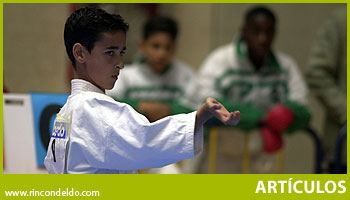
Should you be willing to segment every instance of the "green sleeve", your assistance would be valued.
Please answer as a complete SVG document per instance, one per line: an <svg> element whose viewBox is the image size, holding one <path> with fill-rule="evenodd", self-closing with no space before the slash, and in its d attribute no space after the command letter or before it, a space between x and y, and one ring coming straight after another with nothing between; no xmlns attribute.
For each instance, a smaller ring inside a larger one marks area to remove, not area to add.
<svg viewBox="0 0 350 200"><path fill-rule="evenodd" d="M292 123L288 128L286 132L289 133L294 133L295 131L302 130L308 127L309 127L311 119L311 113L307 107L295 101L287 100L284 104L287 108L291 109L294 115L294 119Z"/></svg>

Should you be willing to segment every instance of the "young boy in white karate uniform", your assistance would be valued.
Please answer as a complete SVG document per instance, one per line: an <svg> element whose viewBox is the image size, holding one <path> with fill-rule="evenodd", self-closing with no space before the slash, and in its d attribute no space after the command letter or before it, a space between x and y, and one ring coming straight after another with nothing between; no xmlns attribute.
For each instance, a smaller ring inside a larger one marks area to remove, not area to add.
<svg viewBox="0 0 350 200"><path fill-rule="evenodd" d="M239 111L229 112L218 102L214 99L209 97L197 112L170 116L151 123L142 115L138 113L129 105L117 102L105 94L105 90L113 88L114 84L118 77L120 71L124 66L122 57L126 49L126 34L128 27L120 15L111 15L100 9L88 8L81 8L73 13L67 20L65 27L64 36L67 53L74 66L76 79L72 80L72 92L66 103L58 114L56 120L44 164L50 173L136 173L140 169L161 167L185 159L194 157L201 152L203 139L202 126L211 116L215 116L225 124L236 125L240 119Z"/></svg>

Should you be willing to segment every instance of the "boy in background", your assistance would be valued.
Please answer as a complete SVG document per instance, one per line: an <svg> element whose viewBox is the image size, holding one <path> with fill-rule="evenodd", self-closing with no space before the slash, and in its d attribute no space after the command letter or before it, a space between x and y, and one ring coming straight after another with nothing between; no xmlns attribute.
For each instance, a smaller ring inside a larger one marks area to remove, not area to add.
<svg viewBox="0 0 350 200"><path fill-rule="evenodd" d="M158 16L149 19L143 26L143 34L142 38L139 42L139 49L142 55L130 65L126 66L112 90L106 91L106 94L122 102L128 103L135 109L143 114L151 121L155 121L171 114L175 114L194 111L194 109L187 97L194 92L195 82L195 76L193 70L187 65L173 59L176 46L176 40L178 33L178 25L173 19L163 16Z"/></svg>
<svg viewBox="0 0 350 200"><path fill-rule="evenodd" d="M281 130L277 131L270 127L260 127L260 123L267 113L271 112L277 104L284 104L292 100L292 105L304 108L307 102L307 88L299 69L294 60L289 56L281 52L273 50L272 45L275 36L277 24L277 20L274 14L269 8L258 6L248 10L244 19L244 23L239 36L235 38L235 42L231 42L214 50L205 60L199 70L197 97L202 101L209 95L219 99L226 106L240 110L243 118L238 127L246 132L261 128L263 142L260 141L261 136L259 132L254 133L250 140L251 151L256 152L264 164L252 164L256 169L256 173L265 173L273 171L264 167L273 165L265 164L265 159L261 152L262 148L266 153L273 153L279 150L282 146ZM238 148L244 142L234 143L240 134L219 134L222 139L221 148L227 147L223 152L230 157L224 160L233 160L232 157L236 156L239 151L232 149L232 145ZM236 162L221 166L231 166L227 169L223 168L221 173L232 173L231 169ZM280 109L278 113L282 114L281 118L289 113L283 111L290 111L290 109ZM267 160L270 160L270 156L266 156ZM307 124L307 120L296 120L303 121Z"/></svg>
<svg viewBox="0 0 350 200"><path fill-rule="evenodd" d="M153 123L149 122L144 116L138 113L131 107L124 103L117 102L105 94L105 89L112 89L118 77L120 70L124 67L123 56L126 50L126 34L128 27L120 15L111 15L100 9L88 8L81 8L73 13L66 21L64 33L64 38L67 52L75 70L75 77L72 81L72 91L65 104L56 117L52 134L44 164L50 173L101 173L105 174L136 173L140 169L160 167L185 159L194 157L200 153L202 149L203 134L202 125L213 115L226 124L235 125L240 119L240 112L229 112L218 102L210 96L197 112L166 117Z"/></svg>

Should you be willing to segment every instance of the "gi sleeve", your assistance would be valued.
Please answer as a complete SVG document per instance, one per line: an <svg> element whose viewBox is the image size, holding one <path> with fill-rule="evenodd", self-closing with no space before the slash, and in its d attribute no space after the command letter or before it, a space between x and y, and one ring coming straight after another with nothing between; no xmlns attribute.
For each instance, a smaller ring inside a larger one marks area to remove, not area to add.
<svg viewBox="0 0 350 200"><path fill-rule="evenodd" d="M84 105L84 112L86 112L84 122L79 126L88 127L85 131L89 134L97 134L99 138L95 138L98 144L93 140L89 140L91 147L95 146L98 150L89 148L86 157L91 165L97 168L124 170L134 170L150 168L157 168L186 159L196 157L194 156L202 151L203 139L202 127L194 134L194 130L196 111L189 114L181 114L167 117L150 124L147 119L142 115L138 113L130 106L119 102L95 100L96 102ZM90 126L93 122L97 127Z"/></svg>

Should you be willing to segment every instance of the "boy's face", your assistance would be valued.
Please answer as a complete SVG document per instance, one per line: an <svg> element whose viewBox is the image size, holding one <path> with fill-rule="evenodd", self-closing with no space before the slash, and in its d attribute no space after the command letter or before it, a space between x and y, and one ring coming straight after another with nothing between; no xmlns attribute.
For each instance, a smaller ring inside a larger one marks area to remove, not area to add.
<svg viewBox="0 0 350 200"><path fill-rule="evenodd" d="M168 33L164 32L157 32L149 36L146 40L142 40L139 45L139 47L145 57L147 63L151 65L155 71L159 72L160 73L164 71L169 63L170 63L175 51L175 45L174 41L170 35Z"/></svg>
<svg viewBox="0 0 350 200"><path fill-rule="evenodd" d="M112 89L118 77L120 70L124 67L123 58L122 58L125 53L126 49L126 33L122 31L116 31L118 32L106 33L101 33L100 40L96 41L93 48L89 54L86 49L85 71L86 77L83 77L98 87L103 90L108 89Z"/></svg>
<svg viewBox="0 0 350 200"><path fill-rule="evenodd" d="M275 29L275 25L273 21L268 17L264 15L260 14L257 15L253 16L252 16L247 22L243 30L243 37L246 42L247 43L250 54L254 57L261 58L265 56L269 51L274 37Z"/></svg>

